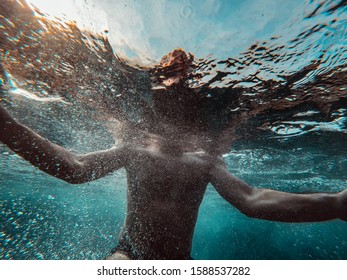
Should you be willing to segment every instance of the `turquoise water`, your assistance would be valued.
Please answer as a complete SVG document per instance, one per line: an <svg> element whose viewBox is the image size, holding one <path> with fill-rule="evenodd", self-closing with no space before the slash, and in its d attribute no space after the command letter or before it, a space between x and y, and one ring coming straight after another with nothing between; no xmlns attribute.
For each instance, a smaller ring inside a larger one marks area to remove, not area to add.
<svg viewBox="0 0 347 280"><path fill-rule="evenodd" d="M81 185L70 185L62 181L50 177L34 168L13 154L6 154L8 150L2 147L3 153L1 160L1 217L2 221L1 236L1 257L7 259L102 259L117 243L117 237L125 215L126 183L125 172L121 170L103 179ZM194 238L192 257L196 259L347 259L346 223L341 221L333 221L322 223L290 224L253 220L241 214L218 195L213 188L209 187L199 213L199 218ZM342 179L347 167L346 157L341 153L332 153L332 149L324 149L317 142L315 147L297 148L280 147L276 148L255 143L246 147L233 150L227 160L230 171L254 186L289 191L337 191L347 187L346 181Z"/></svg>
<svg viewBox="0 0 347 280"><path fill-rule="evenodd" d="M115 4L105 0L89 2L76 10L80 20L85 18L109 30L94 36L91 29L100 27L92 25L73 27L61 24L65 19L52 19L46 14L34 13L24 2L2 1L0 7L2 15L0 37L1 48L0 89L0 102L19 120L50 140L76 152L89 152L111 147L114 142L113 130L117 125L116 120L127 120L146 130L150 125L145 113L148 108L153 109L149 66L173 48L182 47L194 54L196 71L191 74L188 88L201 88L204 94L202 116L203 127L217 134L223 132L223 141L229 143L230 150L224 157L230 172L258 189L263 187L290 192L335 192L347 188L347 141L346 8L345 1L260 1L210 1L158 1L148 2L153 8L144 12L139 3L121 1L113 19L110 14ZM47 175L36 169L1 144L0 169L0 259L102 259L117 243L117 238L125 217L126 197L126 175L123 169L96 181L80 185L71 185ZM241 214L224 200L209 186L201 207L194 237L192 255L193 259L347 259L347 223L337 220L321 223L288 224L251 219ZM137 25L126 24L130 14ZM166 22L160 21L160 13L165 13ZM138 62L145 64L140 67L133 67ZM178 16L180 23L172 26ZM185 31L176 33L174 27ZM103 26L106 18L109 26Z"/></svg>

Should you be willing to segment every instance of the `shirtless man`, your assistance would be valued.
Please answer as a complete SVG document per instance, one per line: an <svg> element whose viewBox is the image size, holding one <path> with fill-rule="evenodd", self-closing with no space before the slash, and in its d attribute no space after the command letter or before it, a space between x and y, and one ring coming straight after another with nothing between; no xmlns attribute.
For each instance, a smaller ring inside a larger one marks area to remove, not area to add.
<svg viewBox="0 0 347 280"><path fill-rule="evenodd" d="M249 217L285 222L312 222L339 219L347 220L347 190L337 193L296 194L264 189L255 189L230 174L220 155L203 149L197 149L185 144L180 135L173 135L170 139L160 136L147 133L139 133L133 140L125 141L116 147L103 151L81 155L76 154L43 138L30 129L14 120L4 108L0 106L0 140L16 153L36 167L49 174L72 184L85 183L102 177L120 168L126 168L128 180L127 201L127 213L123 229L120 236L118 245L106 259L191 259L190 255L193 235L199 209L208 183L212 184L223 198Z"/></svg>
<svg viewBox="0 0 347 280"><path fill-rule="evenodd" d="M72 184L78 184L95 180L122 167L126 168L128 180L127 213L124 227L117 246L108 259L190 259L193 233L197 218L198 210L208 184L211 183L221 195L225 199L249 217L286 222L309 222L330 220L338 218L347 220L347 190L337 193L296 194L264 189L255 189L230 174L219 157L209 155L203 152L182 152L176 145L174 149L165 140L152 136L144 136L140 143L126 143L108 150L82 155L78 155L43 138L27 127L15 121L5 109L0 106L0 140L20 156L43 171Z"/></svg>

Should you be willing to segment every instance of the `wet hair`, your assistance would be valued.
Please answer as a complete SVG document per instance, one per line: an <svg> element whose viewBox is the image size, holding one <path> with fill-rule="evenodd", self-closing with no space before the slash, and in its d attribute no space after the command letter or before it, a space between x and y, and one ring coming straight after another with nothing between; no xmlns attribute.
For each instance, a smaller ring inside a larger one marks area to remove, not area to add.
<svg viewBox="0 0 347 280"><path fill-rule="evenodd" d="M191 70L194 66L193 63L194 59L194 55L190 53L187 54L185 51L180 48L178 48L164 56L162 58L159 65L156 65L151 73L152 78L153 82L157 84L161 84L165 80L171 77L176 77L187 78Z"/></svg>
<svg viewBox="0 0 347 280"><path fill-rule="evenodd" d="M188 68L191 64L194 59L194 56L191 54L187 55L185 51L180 48L178 48L163 57L160 62L160 66L164 68L165 68L179 64Z"/></svg>

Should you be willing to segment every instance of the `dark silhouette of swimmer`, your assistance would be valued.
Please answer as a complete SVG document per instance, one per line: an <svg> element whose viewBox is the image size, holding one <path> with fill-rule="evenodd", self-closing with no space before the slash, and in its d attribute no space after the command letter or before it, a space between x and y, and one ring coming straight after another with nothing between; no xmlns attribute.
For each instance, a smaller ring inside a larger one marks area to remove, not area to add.
<svg viewBox="0 0 347 280"><path fill-rule="evenodd" d="M281 192L268 189L255 189L229 173L221 157L223 150L209 149L206 143L200 144L205 138L190 134L185 129L175 128L172 124L165 128L165 122L173 118L178 122L188 119L183 126L188 127L194 122L187 116L182 116L182 111L175 112L173 108L159 108L158 113L165 118L158 134L131 130L131 135L117 146L108 150L81 155L74 153L43 138L27 127L14 120L4 108L0 106L0 140L16 153L36 167L49 174L72 184L79 184L98 179L120 168L126 168L128 181L127 200L127 212L123 229L119 238L119 244L106 259L190 259L193 235L198 213L207 186L210 182L224 199L249 217L284 222L315 222L336 219L347 220L347 190L337 193L323 193L301 194ZM166 86L178 85L186 75L188 58L182 50L176 50L165 58L166 67L171 67L172 72L161 80Z"/></svg>

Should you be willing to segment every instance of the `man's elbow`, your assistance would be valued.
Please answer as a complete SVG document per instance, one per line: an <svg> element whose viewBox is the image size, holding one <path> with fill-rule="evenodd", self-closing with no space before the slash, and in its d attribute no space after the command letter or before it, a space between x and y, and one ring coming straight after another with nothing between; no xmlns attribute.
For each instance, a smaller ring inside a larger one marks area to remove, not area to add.
<svg viewBox="0 0 347 280"><path fill-rule="evenodd" d="M65 169L63 169L57 174L54 176L70 184L80 184L88 182L87 177L85 174L83 174L79 168L74 168L70 167Z"/></svg>
<svg viewBox="0 0 347 280"><path fill-rule="evenodd" d="M260 208L259 209L259 205L258 201L259 201L258 195L259 197L258 190L254 190L251 194L247 195L247 196L244 200L241 207L239 207L240 212L247 216L247 217L252 218L262 219L262 212Z"/></svg>
<svg viewBox="0 0 347 280"><path fill-rule="evenodd" d="M256 213L255 209L248 205L245 206L239 209L241 213L245 215L250 218L258 218L257 211Z"/></svg>
<svg viewBox="0 0 347 280"><path fill-rule="evenodd" d="M266 220L277 221L286 221L288 220L284 213L281 213L278 209L278 203L273 201L268 195L268 191L263 189L255 189L245 200L244 205L239 209L242 213L251 218Z"/></svg>

